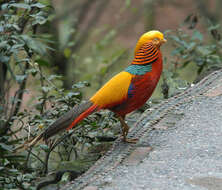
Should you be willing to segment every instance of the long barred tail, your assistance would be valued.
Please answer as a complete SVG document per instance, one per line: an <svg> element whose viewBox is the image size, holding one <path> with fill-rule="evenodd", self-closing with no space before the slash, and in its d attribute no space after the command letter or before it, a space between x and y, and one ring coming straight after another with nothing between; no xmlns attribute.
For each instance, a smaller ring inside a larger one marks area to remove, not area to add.
<svg viewBox="0 0 222 190"><path fill-rule="evenodd" d="M98 110L98 107L91 102L92 101L89 101L82 103L79 105L73 106L75 107L68 112L63 115L47 128L44 132L43 136L44 140L46 140L61 131L65 129L69 130L70 129L75 126L75 125L93 112Z"/></svg>

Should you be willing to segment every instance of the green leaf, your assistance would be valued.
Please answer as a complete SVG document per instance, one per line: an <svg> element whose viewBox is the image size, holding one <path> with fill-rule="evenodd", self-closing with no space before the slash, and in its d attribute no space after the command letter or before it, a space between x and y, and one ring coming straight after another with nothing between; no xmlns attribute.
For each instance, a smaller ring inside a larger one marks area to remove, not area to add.
<svg viewBox="0 0 222 190"><path fill-rule="evenodd" d="M43 59L38 59L34 61L36 62L41 66L45 66L49 67L50 66L49 62Z"/></svg>
<svg viewBox="0 0 222 190"><path fill-rule="evenodd" d="M70 173L69 172L65 172L62 177L61 181L64 182L68 182L70 179Z"/></svg>
<svg viewBox="0 0 222 190"><path fill-rule="evenodd" d="M182 63L182 67L180 68L183 68L187 66L190 62L190 60L188 60Z"/></svg>
<svg viewBox="0 0 222 190"><path fill-rule="evenodd" d="M203 56L209 55L212 51L210 50L208 46L198 46L197 50L198 50L199 53Z"/></svg>
<svg viewBox="0 0 222 190"><path fill-rule="evenodd" d="M208 28L209 31L214 30L216 30L220 28L220 24L216 24L218 25L213 25Z"/></svg>
<svg viewBox="0 0 222 190"><path fill-rule="evenodd" d="M41 25L47 22L47 19L42 11L39 12L36 14L29 15L34 18L34 22L33 20L32 25L40 24Z"/></svg>
<svg viewBox="0 0 222 190"><path fill-rule="evenodd" d="M1 40L0 45L1 50L3 48L7 48L7 50L9 46L10 47L8 44L8 41L2 41Z"/></svg>
<svg viewBox="0 0 222 190"><path fill-rule="evenodd" d="M2 3L1 9L4 10L8 8L9 4L10 3L4 3L3 5Z"/></svg>
<svg viewBox="0 0 222 190"><path fill-rule="evenodd" d="M203 40L203 36L199 31L195 30L193 33L191 40L197 40L202 41Z"/></svg>
<svg viewBox="0 0 222 190"><path fill-rule="evenodd" d="M16 44L12 46L10 51L13 52L13 49L19 49L25 46L24 45L23 43L20 44Z"/></svg>
<svg viewBox="0 0 222 190"><path fill-rule="evenodd" d="M190 42L192 43L189 43L187 48L189 51L193 50L193 49L196 45L196 43L194 42Z"/></svg>
<svg viewBox="0 0 222 190"><path fill-rule="evenodd" d="M0 147L5 150L8 151L12 151L13 149L13 147L9 145L2 143L0 143Z"/></svg>
<svg viewBox="0 0 222 190"><path fill-rule="evenodd" d="M15 78L16 76L16 80L19 84L23 82L24 79L26 79L27 75L16 75Z"/></svg>
<svg viewBox="0 0 222 190"><path fill-rule="evenodd" d="M35 40L35 39L30 37L27 35L21 35L21 37L24 41L28 47L37 53L41 55L47 54L46 53L47 46L42 43L39 41Z"/></svg>
<svg viewBox="0 0 222 190"><path fill-rule="evenodd" d="M0 62L3 63L8 63L10 59L10 57L2 55L0 55Z"/></svg>
<svg viewBox="0 0 222 190"><path fill-rule="evenodd" d="M63 76L55 75L51 75L48 77L48 81L49 79L50 81L56 79L61 79L62 77Z"/></svg>
<svg viewBox="0 0 222 190"><path fill-rule="evenodd" d="M9 169L8 171L15 174L18 174L20 172L16 169Z"/></svg>
<svg viewBox="0 0 222 190"><path fill-rule="evenodd" d="M43 86L42 88L43 92L48 93L52 88L47 86Z"/></svg>
<svg viewBox="0 0 222 190"><path fill-rule="evenodd" d="M4 27L2 26L0 26L0 32L3 32L4 31Z"/></svg>
<svg viewBox="0 0 222 190"><path fill-rule="evenodd" d="M72 98L77 96L77 98L80 94L80 92L70 92L66 95L68 98Z"/></svg>
<svg viewBox="0 0 222 190"><path fill-rule="evenodd" d="M91 85L86 81L81 81L73 85L72 86L73 89L77 88L81 88Z"/></svg>
<svg viewBox="0 0 222 190"><path fill-rule="evenodd" d="M41 3L34 3L36 4L32 4L31 7L43 8L47 6Z"/></svg>
<svg viewBox="0 0 222 190"><path fill-rule="evenodd" d="M20 31L21 30L19 26L16 24L12 24L12 27L18 31Z"/></svg>
<svg viewBox="0 0 222 190"><path fill-rule="evenodd" d="M44 144L41 144L40 147L42 149L46 152L50 152L48 151L50 150L48 146Z"/></svg>
<svg viewBox="0 0 222 190"><path fill-rule="evenodd" d="M185 18L184 23L189 23L191 19L191 18L193 15L193 13L190 14Z"/></svg>
<svg viewBox="0 0 222 190"><path fill-rule="evenodd" d="M70 57L72 52L70 48L65 48L64 50L64 54L66 58L69 58Z"/></svg>
<svg viewBox="0 0 222 190"><path fill-rule="evenodd" d="M29 58L25 58L23 59L19 59L15 60L15 63L18 63L21 69L24 69L24 65L20 64L26 62L30 63L30 59Z"/></svg>
<svg viewBox="0 0 222 190"><path fill-rule="evenodd" d="M25 72L30 73L33 75L31 76L37 76L35 75L39 72L38 71L36 68L32 68L30 69Z"/></svg>
<svg viewBox="0 0 222 190"><path fill-rule="evenodd" d="M23 3L11 3L13 4L9 4L9 7L21 8L25 9L29 9L30 10L31 9L30 5Z"/></svg>
<svg viewBox="0 0 222 190"><path fill-rule="evenodd" d="M3 165L5 166L9 164L11 162L7 161L9 160L5 158L4 160L3 158Z"/></svg>

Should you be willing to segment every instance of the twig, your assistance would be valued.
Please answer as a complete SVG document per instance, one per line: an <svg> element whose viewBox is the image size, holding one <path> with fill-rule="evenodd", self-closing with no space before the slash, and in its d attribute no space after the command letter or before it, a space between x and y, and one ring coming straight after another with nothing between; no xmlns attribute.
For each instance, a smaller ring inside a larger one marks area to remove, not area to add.
<svg viewBox="0 0 222 190"><path fill-rule="evenodd" d="M45 165L45 162L42 160L36 155L31 151L30 150L30 154L31 154L35 157L44 165Z"/></svg>
<svg viewBox="0 0 222 190"><path fill-rule="evenodd" d="M68 137L70 137L75 131L74 129L73 132L70 133L65 135L56 141L55 142L55 143L51 145L50 149L47 153L45 159L45 165L44 174L47 174L48 172L48 163L49 157L51 153L56 147L57 146Z"/></svg>

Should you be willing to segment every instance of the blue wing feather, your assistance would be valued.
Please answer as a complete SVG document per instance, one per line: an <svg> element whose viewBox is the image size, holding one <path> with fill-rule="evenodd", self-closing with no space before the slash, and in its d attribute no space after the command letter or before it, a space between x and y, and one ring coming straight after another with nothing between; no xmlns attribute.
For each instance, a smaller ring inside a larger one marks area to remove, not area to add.
<svg viewBox="0 0 222 190"><path fill-rule="evenodd" d="M133 97L133 92L134 88L132 83L131 83L128 90L128 97L131 98Z"/></svg>

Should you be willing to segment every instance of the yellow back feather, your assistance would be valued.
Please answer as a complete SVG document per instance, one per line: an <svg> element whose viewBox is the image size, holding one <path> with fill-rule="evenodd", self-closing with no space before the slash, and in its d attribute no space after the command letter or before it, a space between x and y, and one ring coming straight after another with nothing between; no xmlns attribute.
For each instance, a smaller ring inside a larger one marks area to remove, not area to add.
<svg viewBox="0 0 222 190"><path fill-rule="evenodd" d="M130 73L123 71L116 75L107 82L103 87L98 90L90 100L95 104L102 108L104 106L110 105L114 105L119 103L125 99L127 98L128 90L131 80L134 75L131 75Z"/></svg>

